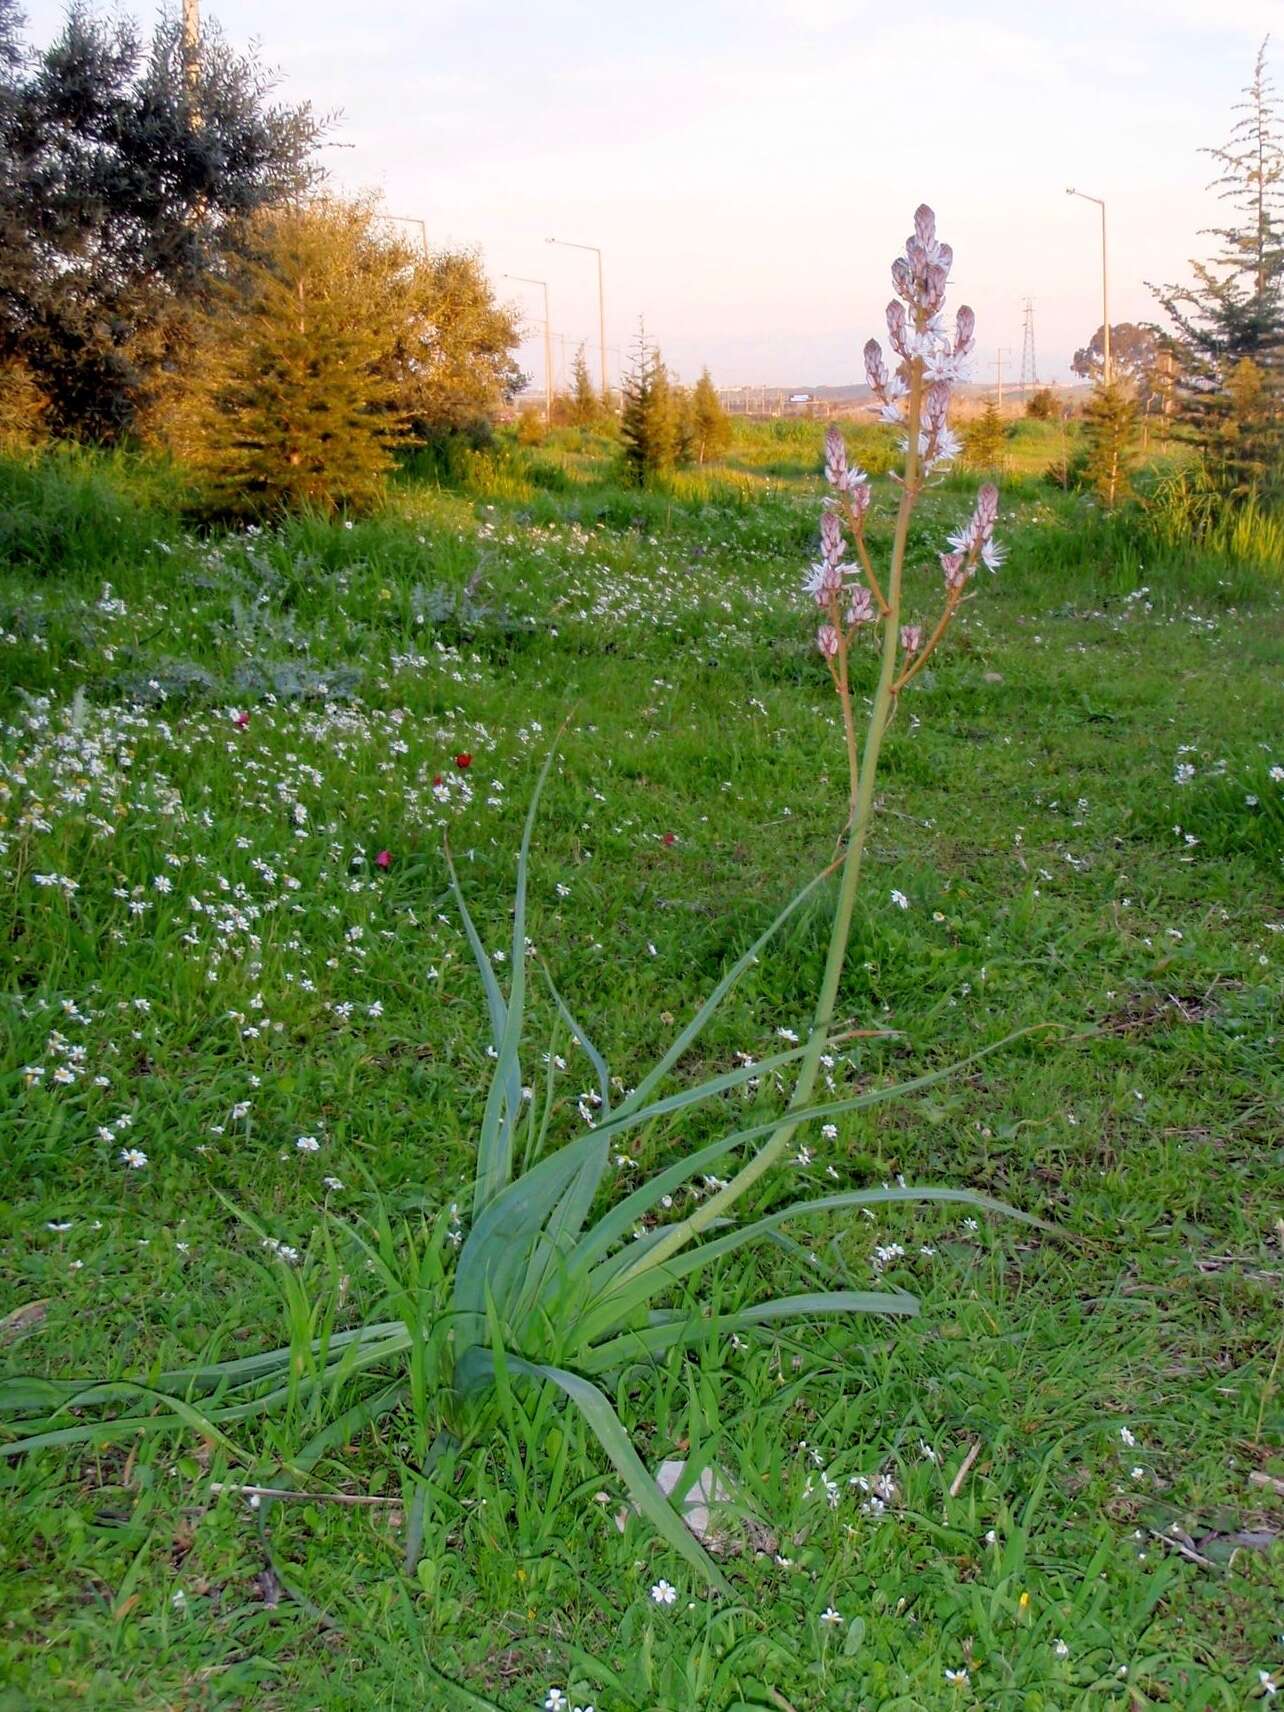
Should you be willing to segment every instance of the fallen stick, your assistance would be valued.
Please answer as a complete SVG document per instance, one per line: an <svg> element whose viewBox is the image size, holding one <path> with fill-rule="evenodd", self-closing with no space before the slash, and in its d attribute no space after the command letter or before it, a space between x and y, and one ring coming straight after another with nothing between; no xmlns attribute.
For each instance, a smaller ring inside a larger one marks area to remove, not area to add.
<svg viewBox="0 0 1284 1712"><path fill-rule="evenodd" d="M967 1476L976 1460L980 1449L980 1440L973 1442L949 1487L949 1497L953 1499L959 1495Z"/></svg>
<svg viewBox="0 0 1284 1712"><path fill-rule="evenodd" d="M1249 1483L1255 1486L1261 1487L1284 1497L1284 1479L1259 1471L1253 1471L1248 1475Z"/></svg>
<svg viewBox="0 0 1284 1712"><path fill-rule="evenodd" d="M269 1498L276 1500L333 1503L348 1506L401 1506L402 1499L375 1495L312 1492L305 1490L276 1488L256 1485L227 1484L219 1482L211 1482L210 1491L216 1494L238 1494L249 1497Z"/></svg>

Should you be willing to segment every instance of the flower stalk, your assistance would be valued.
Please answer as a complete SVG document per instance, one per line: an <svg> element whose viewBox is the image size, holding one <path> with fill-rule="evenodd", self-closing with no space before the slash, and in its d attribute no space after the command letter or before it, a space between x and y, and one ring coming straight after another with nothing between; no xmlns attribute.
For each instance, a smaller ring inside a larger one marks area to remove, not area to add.
<svg viewBox="0 0 1284 1712"><path fill-rule="evenodd" d="M902 694L943 641L980 562L996 571L1003 555L992 539L998 496L994 486L982 487L971 520L949 539L950 551L939 555L945 583L943 607L926 640L918 624L902 626L909 530L915 507L933 470L956 456L960 446L948 423L951 383L961 378L974 342L975 317L969 307L959 309L952 338L941 313L953 251L936 237L934 214L925 204L915 212L915 231L891 269L897 296L887 306L888 337L899 362L892 372L877 341L865 345L866 374L882 420L905 426L899 499L885 585L875 572L864 529L872 492L866 474L848 462L845 440L836 427L825 438L825 479L832 492L821 518L820 555L803 584L822 616L816 639L839 698L849 767L849 812L839 888L822 980L790 1104L790 1114L809 1106L832 1027L846 958L867 835L876 808L875 787L883 740ZM784 1156L799 1125L789 1114L731 1180L670 1229L635 1267L624 1269L622 1282L645 1269L657 1268L722 1217ZM862 747L858 739L851 672L861 631L880 627L879 672ZM850 536L860 572L845 561Z"/></svg>

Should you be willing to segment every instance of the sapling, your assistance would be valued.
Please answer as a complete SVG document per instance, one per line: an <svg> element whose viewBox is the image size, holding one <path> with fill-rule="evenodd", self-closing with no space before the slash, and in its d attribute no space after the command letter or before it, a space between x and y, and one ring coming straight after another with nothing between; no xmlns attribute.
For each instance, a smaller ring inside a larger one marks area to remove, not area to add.
<svg viewBox="0 0 1284 1712"><path fill-rule="evenodd" d="M708 1311L692 1305L691 1284L713 1263L799 1220L898 1202L958 1203L1042 1222L967 1188L901 1186L845 1191L773 1207L738 1225L737 1204L780 1161L799 1127L877 1106L932 1086L1005 1042L908 1081L813 1102L818 1066L835 1041L834 1018L884 737L903 693L940 645L980 564L997 567L995 488L982 488L972 515L939 556L945 584L938 614L905 618L905 571L910 518L931 472L958 450L947 420L951 385L973 343L973 313L960 309L953 336L943 330L942 308L951 255L925 206L892 275L898 296L887 309L894 370L871 340L865 367L882 416L906 426L891 554L879 575L864 533L871 488L835 429L825 441L829 496L821 520L821 553L805 584L820 619L817 642L839 694L851 786L840 859L802 889L734 963L655 1065L621 1098L606 1061L547 976L552 1003L591 1063L599 1086L595 1120L563 1146L547 1146L553 1100L526 1100L521 1060L529 950L525 934L529 857L538 801L553 761L550 754L533 795L518 856L509 990L503 993L446 853L453 891L487 997L494 1067L479 1131L470 1217L454 1204L424 1233L395 1233L382 1212L368 1228L347 1227L383 1288L383 1320L316 1337L324 1313L313 1311L281 1245L275 1245L295 1340L261 1355L162 1373L148 1384L12 1381L2 1397L13 1414L43 1413L0 1456L78 1442L129 1439L163 1430L176 1416L232 1456L241 1454L226 1427L304 1400L328 1418L283 1465L296 1480L373 1419L398 1411L417 1450L404 1560L412 1569L421 1549L426 1491L441 1460L454 1461L493 1434L517 1381L559 1391L579 1408L642 1516L717 1589L727 1591L726 1579L645 1468L599 1380L702 1343L714 1330ZM841 871L826 963L806 1043L664 1093L664 1086L735 983L836 868ZM626 1135L776 1074L796 1076L788 1110L681 1153L621 1199L603 1193L615 1152ZM904 1290L808 1290L718 1315L719 1334L738 1339L791 1320L850 1314L912 1315L918 1301ZM872 637L879 673L863 740L857 735L852 676L855 649ZM154 1411L85 1422L71 1412L143 1398ZM663 1217L676 1192L705 1184L685 1218ZM728 1183L713 1175L732 1156L741 1162Z"/></svg>

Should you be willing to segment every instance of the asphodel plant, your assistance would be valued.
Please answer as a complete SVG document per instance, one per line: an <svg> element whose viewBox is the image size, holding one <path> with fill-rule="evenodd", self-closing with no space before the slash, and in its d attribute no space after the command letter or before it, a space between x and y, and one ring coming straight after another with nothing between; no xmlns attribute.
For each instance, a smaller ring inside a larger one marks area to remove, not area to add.
<svg viewBox="0 0 1284 1712"><path fill-rule="evenodd" d="M349 1232L384 1283L389 1318L342 1332L322 1330L295 1274L283 1282L294 1335L287 1346L256 1355L109 1385L10 1381L10 1412L44 1412L3 1454L87 1441L129 1439L183 1422L236 1455L230 1426L304 1398L335 1399L332 1416L285 1464L284 1478L298 1478L370 1420L401 1409L420 1432L406 1550L408 1568L420 1552L424 1493L444 1455L456 1458L487 1437L513 1384L557 1388L579 1409L641 1514L720 1591L727 1587L721 1572L646 1471L600 1381L718 1335L771 1335L770 1327L834 1315L913 1315L917 1299L901 1290L808 1290L709 1318L694 1292L702 1273L784 1228L893 1202L954 1202L1041 1222L967 1188L899 1186L846 1191L774 1205L774 1179L758 1193L756 1217L735 1222L748 1191L774 1171L801 1129L924 1090L1004 1044L899 1084L818 1100L813 1095L822 1058L835 1043L835 1012L875 790L880 749L901 695L942 641L979 562L994 566L995 489L982 488L973 516L941 556L946 590L931 630L902 622L909 520L931 470L957 450L946 420L951 386L972 343L973 314L962 308L952 336L943 330L942 308L951 255L925 206L892 273L897 295L887 310L895 370L873 340L865 349L867 375L883 416L907 426L894 533L883 575L877 575L864 531L871 486L847 460L841 434L829 432L820 555L804 586L820 612L818 643L837 688L849 758L850 796L840 858L801 890L722 978L656 1064L621 1098L604 1057L548 978L553 1005L594 1068L600 1104L584 1134L548 1149L548 1100L542 1122L524 1093L522 1050L527 1007L527 888L535 814L553 757L546 762L530 806L519 851L508 992L502 991L451 865L450 881L486 994L494 1065L480 1127L470 1216L443 1214L425 1244L395 1239L386 1221ZM686 1087L670 1078L739 978L835 869L840 877L827 958L806 1043ZM638 1187L612 1200L612 1159L628 1135L777 1074L794 1077L787 1109L678 1155ZM862 636L875 638L879 674L862 742L858 738L851 673ZM661 1215L679 1189L712 1181L713 1192L685 1199L685 1217ZM125 1402L134 1412L85 1422L75 1412Z"/></svg>

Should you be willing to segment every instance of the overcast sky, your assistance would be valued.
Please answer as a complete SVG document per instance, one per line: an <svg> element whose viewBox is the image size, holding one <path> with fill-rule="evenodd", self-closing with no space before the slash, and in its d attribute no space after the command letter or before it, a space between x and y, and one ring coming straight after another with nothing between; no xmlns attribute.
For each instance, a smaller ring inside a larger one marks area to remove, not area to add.
<svg viewBox="0 0 1284 1712"><path fill-rule="evenodd" d="M1020 367L1023 298L1033 298L1040 376L1066 378L1071 353L1101 321L1097 209L1064 193L1071 184L1109 200L1113 321L1154 314L1144 281L1182 278L1213 210L1200 146L1222 142L1261 38L1274 27L1273 65L1284 57L1284 0L938 0L900 7L855 0L656 0L645 6L596 0L202 0L235 42L256 41L290 97L342 112L327 158L340 185L381 191L390 213L423 218L431 242L478 246L500 290L534 319L543 315L540 292L502 280L505 271L549 280L554 333L596 348L595 258L544 244L549 235L600 245L605 253L608 345L627 345L640 316L683 378L707 363L719 384L815 385L858 379L863 339L881 329L888 263L908 233L915 204L929 200L956 255L956 292L978 310L978 380L990 376L997 347ZM47 40L62 14L56 0L25 0L34 40ZM533 338L522 360L539 379L542 346Z"/></svg>

